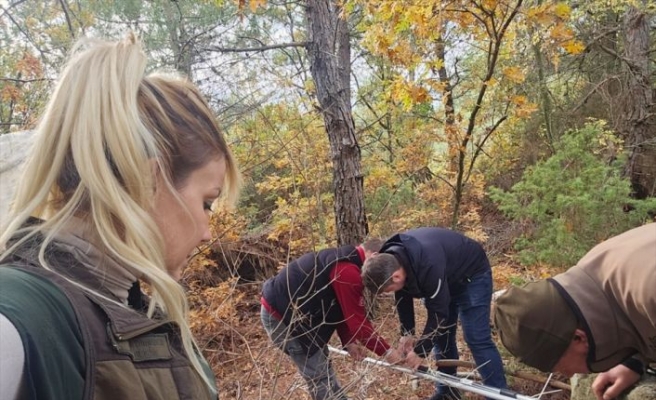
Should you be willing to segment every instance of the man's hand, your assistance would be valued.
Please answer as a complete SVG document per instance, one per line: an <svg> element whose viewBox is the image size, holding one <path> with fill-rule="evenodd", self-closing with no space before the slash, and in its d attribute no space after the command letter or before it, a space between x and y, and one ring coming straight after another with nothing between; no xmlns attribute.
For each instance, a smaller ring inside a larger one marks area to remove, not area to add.
<svg viewBox="0 0 656 400"><path fill-rule="evenodd" d="M384 359L387 363L395 365L398 364L404 363L405 359L405 356L397 349L391 348L388 352L384 357Z"/></svg>
<svg viewBox="0 0 656 400"><path fill-rule="evenodd" d="M361 346L355 343L350 343L345 346L345 349L352 358L358 361L359 361L363 360L366 356L366 350Z"/></svg>
<svg viewBox="0 0 656 400"><path fill-rule="evenodd" d="M639 381L640 375L626 366L620 364L605 372L599 374L596 378L592 385L593 392L598 400L610 400L615 398L632 385Z"/></svg>
<svg viewBox="0 0 656 400"><path fill-rule="evenodd" d="M406 355L414 351L415 341L414 337L409 335L406 335L401 337L398 347L397 347L402 354Z"/></svg>
<svg viewBox="0 0 656 400"><path fill-rule="evenodd" d="M415 370L421 365L423 361L414 351L410 351L410 352L406 354L406 359L405 357L404 365L414 370Z"/></svg>

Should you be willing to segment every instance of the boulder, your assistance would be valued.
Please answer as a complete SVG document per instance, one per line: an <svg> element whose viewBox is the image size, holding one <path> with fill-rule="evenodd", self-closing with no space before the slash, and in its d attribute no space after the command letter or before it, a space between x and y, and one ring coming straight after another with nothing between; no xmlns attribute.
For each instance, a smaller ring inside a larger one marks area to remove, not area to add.
<svg viewBox="0 0 656 400"><path fill-rule="evenodd" d="M646 375L636 385L615 399L617 400L656 400L656 376ZM597 374L590 374L588 375L574 375L571 380L572 391L571 400L596 400L596 398L592 392L591 386Z"/></svg>

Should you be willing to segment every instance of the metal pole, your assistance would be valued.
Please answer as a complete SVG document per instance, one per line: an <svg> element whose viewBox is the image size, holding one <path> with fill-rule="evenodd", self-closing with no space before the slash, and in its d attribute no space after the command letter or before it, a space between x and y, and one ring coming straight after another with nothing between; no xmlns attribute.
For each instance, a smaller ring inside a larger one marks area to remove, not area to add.
<svg viewBox="0 0 656 400"><path fill-rule="evenodd" d="M409 374L417 377L434 381L452 387L484 396L491 399L502 400L518 399L519 400L535 400L535 397L520 394L507 389L501 389L485 385L467 378L461 378L430 369L426 367L422 366L417 370L391 364L378 360L366 357L362 361ZM341 355L348 355L348 352L328 346L330 351Z"/></svg>

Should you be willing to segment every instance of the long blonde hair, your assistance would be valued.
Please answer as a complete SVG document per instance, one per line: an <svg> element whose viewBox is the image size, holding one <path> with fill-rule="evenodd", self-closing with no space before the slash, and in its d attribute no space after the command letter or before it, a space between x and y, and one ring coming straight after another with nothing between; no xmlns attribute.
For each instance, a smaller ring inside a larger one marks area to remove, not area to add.
<svg viewBox="0 0 656 400"><path fill-rule="evenodd" d="M0 244L7 254L24 241L39 233L45 236L38 256L43 267L49 269L45 254L46 247L73 216L85 219L104 252L133 271L151 286L152 296L148 317L152 317L155 308L161 309L180 326L184 348L194 367L211 388L196 353L198 349L192 337L187 319L189 310L183 287L166 272L163 238L151 214L155 190L152 160L156 162L168 185L173 188L182 188L189 174L209 161L221 157L225 160L226 172L221 197L227 204L236 201L240 180L236 164L210 108L196 87L183 78L165 75L145 75L146 59L140 44L132 34L125 39L117 42L84 41L77 44L61 76L37 129L37 138L32 152L26 162L23 174L15 195L8 226L0 237ZM29 217L39 217L43 223L24 227ZM8 247L8 241L21 232L22 240Z"/></svg>

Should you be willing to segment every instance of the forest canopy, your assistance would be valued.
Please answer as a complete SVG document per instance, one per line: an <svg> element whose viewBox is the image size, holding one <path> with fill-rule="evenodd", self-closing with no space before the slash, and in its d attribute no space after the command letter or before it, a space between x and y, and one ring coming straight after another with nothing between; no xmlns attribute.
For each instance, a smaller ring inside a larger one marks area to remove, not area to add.
<svg viewBox="0 0 656 400"><path fill-rule="evenodd" d="M656 187L656 130L654 126L654 8L646 1L495 1L381 0L245 1L91 0L44 2L14 0L2 4L0 64L0 130L4 133L33 128L56 78L56 74L74 42L81 37L117 38L133 30L144 41L153 69L169 69L188 76L203 89L232 143L247 182L238 211L216 227L218 236L231 239L253 234L286 244L293 253L340 243L351 243L421 225L449 226L507 252L517 243L521 262L566 265L595 243L615 233L653 218ZM573 245L568 255L558 251L565 241Z"/></svg>

